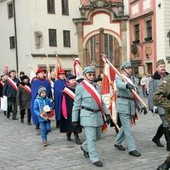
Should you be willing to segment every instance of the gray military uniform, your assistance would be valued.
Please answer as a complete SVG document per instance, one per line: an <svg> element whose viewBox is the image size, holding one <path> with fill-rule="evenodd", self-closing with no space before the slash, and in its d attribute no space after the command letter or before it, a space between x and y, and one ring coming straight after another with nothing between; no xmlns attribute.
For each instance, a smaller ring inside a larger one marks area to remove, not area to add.
<svg viewBox="0 0 170 170"><path fill-rule="evenodd" d="M119 115L121 121L122 127L119 132L117 136L115 141L115 145L121 145L121 144L125 138L126 138L128 145L129 152L132 151L136 150L136 146L135 141L132 135L131 130L131 118L134 116L136 108L135 107L135 103L132 94L129 89L125 88L127 83L123 81L121 77L117 76L116 76L115 80L117 88L117 93L116 108L117 112ZM138 86L138 79L134 78L133 77L132 81L137 90L138 94L139 93Z"/></svg>
<svg viewBox="0 0 170 170"><path fill-rule="evenodd" d="M80 111L80 123L84 128L86 136L86 140L85 141L82 145L83 149L87 152L88 152L92 163L99 161L99 155L97 151L96 142L96 141L100 139L102 126L104 122L103 119L102 114L100 110L98 105L90 93L86 90L82 84L83 83L81 83L77 85L75 93L75 99L72 112L72 122L74 122L78 121L79 113ZM105 114L109 114L109 112L102 100L101 98L102 104L101 102ZM96 83L94 84L97 91L101 94L99 85L97 85ZM82 108L88 108L94 110L95 112L84 109Z"/></svg>

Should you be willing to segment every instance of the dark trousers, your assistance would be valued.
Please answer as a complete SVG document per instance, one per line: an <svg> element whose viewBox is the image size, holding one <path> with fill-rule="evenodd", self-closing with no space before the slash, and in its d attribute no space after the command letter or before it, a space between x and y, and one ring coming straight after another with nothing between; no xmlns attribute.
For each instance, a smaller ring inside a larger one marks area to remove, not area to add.
<svg viewBox="0 0 170 170"><path fill-rule="evenodd" d="M31 121L31 110L30 109L23 109L20 111L21 119L22 121L24 118L24 117L26 110L27 110L27 122L30 123Z"/></svg>
<svg viewBox="0 0 170 170"><path fill-rule="evenodd" d="M10 117L10 113L13 112L13 114L12 118L15 119L17 115L17 107L16 98L8 98L8 106L7 117L9 118Z"/></svg>

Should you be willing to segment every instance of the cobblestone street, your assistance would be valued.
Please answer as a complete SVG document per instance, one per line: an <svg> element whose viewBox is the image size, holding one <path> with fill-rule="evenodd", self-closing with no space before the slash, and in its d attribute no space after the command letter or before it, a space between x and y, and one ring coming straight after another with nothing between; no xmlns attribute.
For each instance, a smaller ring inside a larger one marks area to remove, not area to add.
<svg viewBox="0 0 170 170"><path fill-rule="evenodd" d="M168 153L165 148L160 148L155 145L151 140L156 131L157 128L160 123L160 118L156 115L154 116L150 113L146 115L139 115L139 119L133 127L132 129L137 145L139 151L141 152L142 156L138 158L134 157L128 155L128 150L124 151L120 151L115 148L113 144L116 136L114 128L110 128L106 134L103 134L101 139L98 143L98 147L101 158L101 160L105 165L101 168L95 167L90 161L90 160L84 157L79 145L74 144L74 137L72 142L66 141L66 135L59 132L59 129L55 129L55 120L52 121L52 132L48 136L48 147L44 148L41 143L41 140L39 132L35 130L34 125L28 127L27 123L21 124L20 120L15 120L7 119L1 111L0 116L0 127L1 131L0 136L0 142L1 146L0 153L0 169L5 170L52 170L56 169L71 170L93 170L97 169L118 170L153 170L157 168L159 164L163 162ZM83 132L80 136L82 140L86 139ZM164 136L161 141L165 146L165 141ZM127 148L127 143L122 144Z"/></svg>

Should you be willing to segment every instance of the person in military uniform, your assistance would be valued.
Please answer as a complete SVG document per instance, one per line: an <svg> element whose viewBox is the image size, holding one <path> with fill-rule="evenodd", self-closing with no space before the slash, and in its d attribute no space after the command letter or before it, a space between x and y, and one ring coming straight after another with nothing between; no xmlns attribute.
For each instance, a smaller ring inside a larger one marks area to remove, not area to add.
<svg viewBox="0 0 170 170"><path fill-rule="evenodd" d="M137 157L140 157L141 155L136 149L136 144L131 132L131 121L135 114L136 110L135 104L136 105L137 103L138 105L137 100L135 100L131 91L132 89L139 93L138 86L139 82L138 79L134 78L132 75L132 67L130 62L128 61L127 61L123 63L120 68L122 72L122 76L126 79L127 82L124 81L120 76L116 76L115 80L117 88L117 95L116 106L116 110L120 119L122 126L120 130L117 135L114 145L118 150L125 151L125 149L121 144L125 138L126 138L128 145L129 155Z"/></svg>
<svg viewBox="0 0 170 170"><path fill-rule="evenodd" d="M163 147L163 146L160 141L160 139L163 135L164 134L167 144L167 150L170 151L170 140L169 125L168 121L165 118L165 110L162 108L158 106L157 107L153 101L153 95L158 86L162 83L163 79L169 74L166 72L165 65L165 61L161 59L162 60L158 60L156 64L157 68L156 72L154 74L151 78L149 82L149 87L148 85L149 90L148 101L149 110L159 115L162 123L160 125L157 130L157 131L152 140L158 147Z"/></svg>
<svg viewBox="0 0 170 170"><path fill-rule="evenodd" d="M164 80L160 86L159 85L153 96L153 100L156 105L161 107L165 109L165 117L170 125L170 75L168 75ZM157 170L168 170L170 167L170 152L169 155L166 159L164 163L157 168Z"/></svg>
<svg viewBox="0 0 170 170"><path fill-rule="evenodd" d="M100 90L100 86L98 85L94 82L95 78L95 68L91 66L86 66L83 71L84 79L82 82L77 85L75 93L75 99L72 112L72 121L75 126L76 126L78 121L79 113L80 111L80 123L84 128L86 138L85 142L81 145L81 148L83 152L85 157L88 158L90 157L91 162L96 166L99 167L103 166L103 163L100 161L99 154L97 151L97 145L96 147L97 140L99 140L101 135L102 129L103 124L105 123L103 117L104 116L105 117L106 115L106 120L108 124L110 121L110 115L109 111L106 107L102 99ZM98 100L99 102L96 101Z"/></svg>

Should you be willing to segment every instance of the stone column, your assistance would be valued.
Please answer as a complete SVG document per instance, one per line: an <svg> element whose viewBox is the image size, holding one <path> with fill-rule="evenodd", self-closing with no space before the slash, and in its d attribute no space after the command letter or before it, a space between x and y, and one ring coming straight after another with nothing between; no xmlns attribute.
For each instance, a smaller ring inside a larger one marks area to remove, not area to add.
<svg viewBox="0 0 170 170"><path fill-rule="evenodd" d="M82 22L77 22L76 24L78 39L78 54L80 61L81 64L83 68L84 68L84 67L86 64L86 57L85 59L86 54L85 56L86 52L84 48L83 50L83 27Z"/></svg>
<svg viewBox="0 0 170 170"><path fill-rule="evenodd" d="M127 59L127 34L126 21L121 21L121 26L122 40L122 48L121 46L120 51L121 55L120 53L121 57L120 61L121 63L120 64L126 61Z"/></svg>

